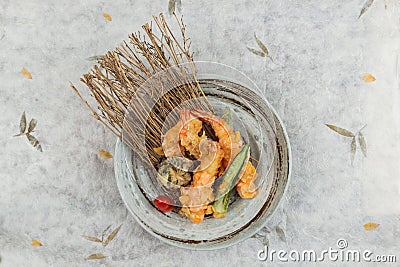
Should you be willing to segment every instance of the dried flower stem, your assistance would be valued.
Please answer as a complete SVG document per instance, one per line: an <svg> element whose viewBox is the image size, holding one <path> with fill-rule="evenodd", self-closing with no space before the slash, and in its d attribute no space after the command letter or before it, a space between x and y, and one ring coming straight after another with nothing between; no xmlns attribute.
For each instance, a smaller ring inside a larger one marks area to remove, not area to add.
<svg viewBox="0 0 400 267"><path fill-rule="evenodd" d="M201 108L208 111L212 110L211 106L207 100L197 80L190 48L191 43L185 34L186 26L174 13L175 18L181 33L179 40L174 34L162 14L153 17L157 33L153 31L152 23L148 23L142 26L145 35L141 36L140 31L129 35L129 43L124 41L120 46L102 56L88 74L83 75L81 80L87 87L97 103L97 107L92 106L72 83L69 85L93 114L95 118L108 128L114 135L121 139L144 159L148 155L153 163L159 157L154 153L153 148L161 145L161 130L165 122L175 118L168 118L168 114L176 107L188 100L192 100L193 108ZM151 77L176 65L175 71L169 71L167 77L169 84L177 85L175 90L164 92L162 87L146 91L143 96L135 93ZM124 121L128 112L132 112L137 120L126 124ZM146 132L144 136L136 133L134 128L146 125ZM190 71L179 65L189 63ZM156 106L150 105L156 101ZM157 99L161 93L161 99ZM190 107L190 103L184 103ZM134 97L136 101L131 101Z"/></svg>

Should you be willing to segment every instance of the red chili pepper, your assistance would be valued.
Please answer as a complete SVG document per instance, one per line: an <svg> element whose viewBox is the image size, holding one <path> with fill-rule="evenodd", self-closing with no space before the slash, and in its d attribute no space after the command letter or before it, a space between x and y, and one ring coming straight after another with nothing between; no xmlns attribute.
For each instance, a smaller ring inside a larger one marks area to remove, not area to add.
<svg viewBox="0 0 400 267"><path fill-rule="evenodd" d="M165 196L158 196L154 201L154 205L162 212L167 212L171 211L174 207L175 206L171 205L172 201L169 197Z"/></svg>

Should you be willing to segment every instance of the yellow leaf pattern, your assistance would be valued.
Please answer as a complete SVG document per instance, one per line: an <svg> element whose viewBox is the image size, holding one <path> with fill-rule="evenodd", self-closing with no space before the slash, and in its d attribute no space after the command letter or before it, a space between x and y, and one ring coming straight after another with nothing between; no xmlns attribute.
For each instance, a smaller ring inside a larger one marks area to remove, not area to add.
<svg viewBox="0 0 400 267"><path fill-rule="evenodd" d="M362 80L367 83L374 82L376 79L373 75L369 74L365 74L362 76Z"/></svg>
<svg viewBox="0 0 400 267"><path fill-rule="evenodd" d="M32 79L32 75L29 70L28 70L25 68L24 67L21 71L21 73L24 77L28 79Z"/></svg>
<svg viewBox="0 0 400 267"><path fill-rule="evenodd" d="M100 158L107 159L112 158L112 154L108 151L104 149L100 149L102 150L99 150L98 154Z"/></svg>
<svg viewBox="0 0 400 267"><path fill-rule="evenodd" d="M87 260L100 259L106 258L106 256L102 255L104 254L98 253L96 254L92 254L86 258Z"/></svg>
<svg viewBox="0 0 400 267"><path fill-rule="evenodd" d="M112 21L112 16L111 18L110 14L106 13L103 13L103 17L108 21Z"/></svg>
<svg viewBox="0 0 400 267"><path fill-rule="evenodd" d="M33 241L32 239L31 245L34 247L38 247L42 246L42 243L39 241L35 239Z"/></svg>
<svg viewBox="0 0 400 267"><path fill-rule="evenodd" d="M379 225L379 224L374 222L370 222L365 224L364 225L364 229L367 231L371 231L376 229Z"/></svg>

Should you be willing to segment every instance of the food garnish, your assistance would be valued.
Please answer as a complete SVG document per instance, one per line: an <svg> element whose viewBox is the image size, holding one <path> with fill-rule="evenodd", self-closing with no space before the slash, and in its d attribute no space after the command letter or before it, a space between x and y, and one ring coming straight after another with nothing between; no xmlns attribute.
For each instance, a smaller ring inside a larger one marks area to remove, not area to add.
<svg viewBox="0 0 400 267"><path fill-rule="evenodd" d="M154 205L162 212L167 212L171 211L174 207L172 204L172 200L168 197L166 196L158 196L154 201Z"/></svg>

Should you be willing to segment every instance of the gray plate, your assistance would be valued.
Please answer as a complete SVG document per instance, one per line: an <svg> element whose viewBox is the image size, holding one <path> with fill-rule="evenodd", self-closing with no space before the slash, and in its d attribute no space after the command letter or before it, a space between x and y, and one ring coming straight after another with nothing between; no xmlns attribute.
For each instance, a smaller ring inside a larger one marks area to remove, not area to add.
<svg viewBox="0 0 400 267"><path fill-rule="evenodd" d="M276 209L284 194L290 178L291 158L289 141L284 126L274 110L265 100L252 90L236 83L224 80L210 79L199 80L209 100L216 109L216 113L220 114L227 105L234 111L234 125L238 125L245 141L251 145L252 155L260 159L256 170L260 175L257 181L259 193L254 199L247 200L237 197L232 199L228 211L227 217L223 219L207 218L201 223L197 225L175 212L163 213L157 210L152 203L157 194L157 183L153 173L140 162L129 147L117 140L114 159L116 179L121 196L125 204L132 215L141 226L152 235L169 244L188 249L207 250L228 247L252 236L263 227Z"/></svg>

